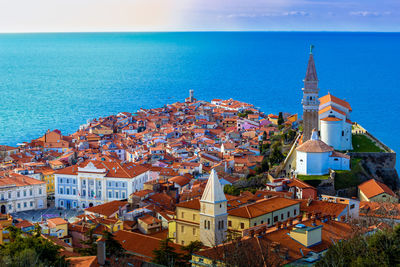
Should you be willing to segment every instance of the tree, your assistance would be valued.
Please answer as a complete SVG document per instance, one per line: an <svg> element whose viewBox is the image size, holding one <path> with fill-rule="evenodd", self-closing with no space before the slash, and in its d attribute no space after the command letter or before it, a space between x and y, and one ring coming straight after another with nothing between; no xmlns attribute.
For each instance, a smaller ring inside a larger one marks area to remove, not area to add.
<svg viewBox="0 0 400 267"><path fill-rule="evenodd" d="M22 234L21 230L12 225L6 228L10 234L10 242L12 239L12 242L4 243L0 248L0 266L67 266L68 264L65 257L60 255L60 249L61 247L54 244L40 235L32 234L34 235Z"/></svg>
<svg viewBox="0 0 400 267"><path fill-rule="evenodd" d="M105 237L106 249L106 255L108 258L113 256L118 257L123 255L125 251L121 244L116 240L114 239L114 235L111 233L107 231L104 231L103 234L104 239Z"/></svg>
<svg viewBox="0 0 400 267"><path fill-rule="evenodd" d="M187 252L183 257L183 260L186 261L186 264L189 264L190 267L190 263L189 262L192 258L192 254L199 251L203 246L203 243L200 241L199 241L195 240L197 241L192 241L187 245L182 247L182 251L183 250Z"/></svg>
<svg viewBox="0 0 400 267"><path fill-rule="evenodd" d="M154 256L152 261L155 263L160 264L166 266L176 266L180 262L180 258L178 253L176 252L174 247L169 244L173 241L171 241L171 238L167 238L160 241L160 248L158 249L153 250L153 252Z"/></svg>
<svg viewBox="0 0 400 267"><path fill-rule="evenodd" d="M266 157L264 157L261 164L262 172L267 172L269 169L268 158Z"/></svg>
<svg viewBox="0 0 400 267"><path fill-rule="evenodd" d="M272 146L272 150L271 153L269 157L269 161L271 165L279 164L284 158L284 156L281 151L281 146L279 145L275 145L278 143L276 143Z"/></svg>
<svg viewBox="0 0 400 267"><path fill-rule="evenodd" d="M278 125L282 125L284 122L283 116L282 112L279 112L278 119L277 123L278 121Z"/></svg>
<svg viewBox="0 0 400 267"><path fill-rule="evenodd" d="M338 266L400 266L400 225L398 225L393 228L382 231L379 231L371 235L366 235L358 234L348 240L339 241L328 249L328 250L316 265L317 267Z"/></svg>
<svg viewBox="0 0 400 267"><path fill-rule="evenodd" d="M85 234L85 239L81 240L80 242L83 246L83 248L78 249L78 252L85 256L97 255L97 242L96 244L97 239L94 235L94 231L95 227L91 227Z"/></svg>
<svg viewBox="0 0 400 267"><path fill-rule="evenodd" d="M224 193L229 195L238 196L240 194L240 190L236 187L234 185L230 185L228 184L224 186Z"/></svg>

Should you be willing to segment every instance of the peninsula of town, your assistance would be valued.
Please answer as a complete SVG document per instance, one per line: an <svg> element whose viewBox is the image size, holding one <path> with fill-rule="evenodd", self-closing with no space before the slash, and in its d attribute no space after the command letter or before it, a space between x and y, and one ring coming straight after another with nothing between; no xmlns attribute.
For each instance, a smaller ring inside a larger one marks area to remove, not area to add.
<svg viewBox="0 0 400 267"><path fill-rule="evenodd" d="M400 222L399 180L395 167L396 153L351 118L353 111L350 103L331 92L323 96L319 95L318 79L313 54L311 50L304 80L303 98L299 100L299 115L278 111L274 114L266 114L251 104L231 99L214 99L209 102L196 99L192 89L184 101L166 105L160 108L141 109L134 113L123 112L89 121L72 134L65 135L58 130L44 130L42 136L14 147L0 145L0 246L9 244L20 238L40 238L56 247L61 258L71 266L249 266L312 265L322 261L329 248L342 240L348 240L356 234L369 235L391 228Z"/></svg>

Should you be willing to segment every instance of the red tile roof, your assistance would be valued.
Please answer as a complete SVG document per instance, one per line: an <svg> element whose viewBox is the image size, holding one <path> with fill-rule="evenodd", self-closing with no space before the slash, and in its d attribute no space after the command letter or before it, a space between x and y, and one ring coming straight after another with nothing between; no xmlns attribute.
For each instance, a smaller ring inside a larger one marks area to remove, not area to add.
<svg viewBox="0 0 400 267"><path fill-rule="evenodd" d="M367 181L358 186L358 187L368 199L369 198L379 195L383 193L386 193L392 196L397 197L395 193L386 185L382 183L375 180L375 179L371 179Z"/></svg>

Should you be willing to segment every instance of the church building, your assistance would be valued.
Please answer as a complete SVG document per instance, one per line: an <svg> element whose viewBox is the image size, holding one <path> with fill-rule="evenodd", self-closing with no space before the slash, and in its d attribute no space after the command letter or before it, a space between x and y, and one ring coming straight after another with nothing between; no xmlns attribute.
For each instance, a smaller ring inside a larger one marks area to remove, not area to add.
<svg viewBox="0 0 400 267"><path fill-rule="evenodd" d="M296 148L296 170L297 174L304 175L323 175L328 174L330 169L335 170L350 170L350 156L336 151L330 146L320 140L319 141L318 132L314 129L311 136L311 139L303 143L303 144Z"/></svg>
<svg viewBox="0 0 400 267"><path fill-rule="evenodd" d="M320 98L319 115L320 124L319 125L321 140L327 144L337 150L343 151L348 150L352 150L352 123L350 119L350 113L352 109L349 103L344 100L338 98L329 93L328 94Z"/></svg>
<svg viewBox="0 0 400 267"><path fill-rule="evenodd" d="M304 80L303 97L302 101L303 109L303 135L300 144L296 149L296 170L297 174L306 175L323 175L329 173L329 169L338 170L350 170L350 157L334 150L344 151L352 149L352 123L350 119L350 113L352 109L349 103L330 94L319 98L318 80L312 50L313 46L311 46L306 75Z"/></svg>

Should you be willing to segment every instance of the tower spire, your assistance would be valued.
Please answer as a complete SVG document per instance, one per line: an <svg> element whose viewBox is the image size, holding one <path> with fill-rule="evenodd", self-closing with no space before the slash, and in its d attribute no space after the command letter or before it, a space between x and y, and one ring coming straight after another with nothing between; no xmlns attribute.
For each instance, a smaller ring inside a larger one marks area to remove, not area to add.
<svg viewBox="0 0 400 267"><path fill-rule="evenodd" d="M302 101L303 109L303 142L309 140L313 129L319 129L318 125L319 117L318 119L319 102L318 95L319 91L318 84L318 79L314 60L313 55L313 50L314 46L311 44L308 63L306 73L304 80L303 97Z"/></svg>
<svg viewBox="0 0 400 267"><path fill-rule="evenodd" d="M318 81L316 69L314 60L312 50L313 52L314 46L312 45L310 45L310 52L307 69L305 79L305 81Z"/></svg>

